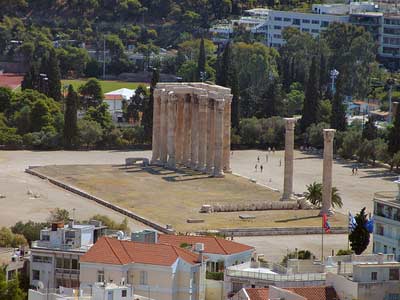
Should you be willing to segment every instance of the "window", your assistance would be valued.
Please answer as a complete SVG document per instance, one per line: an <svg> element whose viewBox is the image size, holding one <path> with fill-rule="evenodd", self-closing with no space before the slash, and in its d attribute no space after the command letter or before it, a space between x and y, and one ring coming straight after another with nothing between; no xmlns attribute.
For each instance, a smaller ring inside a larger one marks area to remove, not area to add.
<svg viewBox="0 0 400 300"><path fill-rule="evenodd" d="M281 26L274 26L275 31L276 30L280 30L281 28Z"/></svg>
<svg viewBox="0 0 400 300"><path fill-rule="evenodd" d="M277 21L282 21L282 18L280 17L274 17L274 20Z"/></svg>
<svg viewBox="0 0 400 300"><path fill-rule="evenodd" d="M319 20L312 20L312 24L319 24L320 23Z"/></svg>
<svg viewBox="0 0 400 300"><path fill-rule="evenodd" d="M64 258L63 268L66 269L71 269L71 259L67 258Z"/></svg>
<svg viewBox="0 0 400 300"><path fill-rule="evenodd" d="M65 234L65 238L68 239L74 239L75 237L75 231L66 231Z"/></svg>
<svg viewBox="0 0 400 300"><path fill-rule="evenodd" d="M42 235L42 239L40 240L45 241L49 241L50 240L50 236L48 235Z"/></svg>
<svg viewBox="0 0 400 300"><path fill-rule="evenodd" d="M307 19L303 19L302 22L302 23L306 23L309 24L310 22L311 21Z"/></svg>
<svg viewBox="0 0 400 300"><path fill-rule="evenodd" d="M400 300L400 294L397 294L389 293L387 297L388 300Z"/></svg>
<svg viewBox="0 0 400 300"><path fill-rule="evenodd" d="M377 279L377 272L371 272L371 281L376 281Z"/></svg>
<svg viewBox="0 0 400 300"><path fill-rule="evenodd" d="M140 271L140 284L143 285L147 285L148 283L147 272L145 271Z"/></svg>
<svg viewBox="0 0 400 300"><path fill-rule="evenodd" d="M32 279L35 280L40 280L40 271L38 270L32 270Z"/></svg>
<svg viewBox="0 0 400 300"><path fill-rule="evenodd" d="M242 283L238 282L232 282L232 292L236 293L242 289L243 285Z"/></svg>
<svg viewBox="0 0 400 300"><path fill-rule="evenodd" d="M277 39L280 39L281 37L281 35L279 34L274 34L273 37Z"/></svg>
<svg viewBox="0 0 400 300"><path fill-rule="evenodd" d="M329 22L327 21L322 21L321 26L322 27L328 27L329 26Z"/></svg>
<svg viewBox="0 0 400 300"><path fill-rule="evenodd" d="M387 245L384 245L384 252L383 250L384 254L387 254Z"/></svg>
<svg viewBox="0 0 400 300"><path fill-rule="evenodd" d="M284 22L290 22L291 20L291 18L284 18Z"/></svg>
<svg viewBox="0 0 400 300"><path fill-rule="evenodd" d="M32 259L33 262L40 263L50 263L50 264L52 263L52 259L51 257L41 256L34 255Z"/></svg>
<svg viewBox="0 0 400 300"><path fill-rule="evenodd" d="M121 293L121 297L125 298L126 296L127 298L127 290L122 290Z"/></svg>
<svg viewBox="0 0 400 300"><path fill-rule="evenodd" d="M104 282L104 271L98 271L97 274L97 282Z"/></svg>
<svg viewBox="0 0 400 300"><path fill-rule="evenodd" d="M303 27L302 32L308 32L311 31L307 28L304 28Z"/></svg>
<svg viewBox="0 0 400 300"><path fill-rule="evenodd" d="M293 19L293 20L292 24L295 25L300 25L300 19Z"/></svg>
<svg viewBox="0 0 400 300"><path fill-rule="evenodd" d="M78 260L76 259L72 259L71 262L72 263L71 268L72 269L76 270L79 269L78 262Z"/></svg>
<svg viewBox="0 0 400 300"><path fill-rule="evenodd" d="M253 283L251 286L251 288L255 288L256 287Z"/></svg>
<svg viewBox="0 0 400 300"><path fill-rule="evenodd" d="M56 259L56 268L62 268L63 264L63 262L62 258L58 257Z"/></svg>
<svg viewBox="0 0 400 300"><path fill-rule="evenodd" d="M399 280L399 269L397 268L392 268L394 269L389 269L389 280Z"/></svg>
<svg viewBox="0 0 400 300"><path fill-rule="evenodd" d="M319 33L319 30L317 29L312 29L311 32L314 33Z"/></svg>

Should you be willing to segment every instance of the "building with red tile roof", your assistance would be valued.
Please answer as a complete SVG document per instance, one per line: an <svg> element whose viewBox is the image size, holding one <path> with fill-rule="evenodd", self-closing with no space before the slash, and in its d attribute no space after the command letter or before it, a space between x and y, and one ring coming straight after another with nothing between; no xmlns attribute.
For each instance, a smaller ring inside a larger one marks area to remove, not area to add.
<svg viewBox="0 0 400 300"><path fill-rule="evenodd" d="M176 235L157 234L157 243L169 244L179 248L183 247L193 252L198 253L195 248L196 244L204 244L204 249L203 254L208 257L207 264L207 270L213 272L222 272L227 267L250 261L255 250L254 247L228 240L219 237L211 236ZM145 231L132 234L132 239L139 238L137 239L142 240L142 235L147 233L150 231Z"/></svg>
<svg viewBox="0 0 400 300"><path fill-rule="evenodd" d="M204 299L205 283L205 265L207 258L183 248L174 245L163 243L143 243L116 239L107 237L103 237L96 242L85 255L80 258L80 279L81 287L88 287L97 282L126 283L132 285L136 294L147 297L160 300Z"/></svg>

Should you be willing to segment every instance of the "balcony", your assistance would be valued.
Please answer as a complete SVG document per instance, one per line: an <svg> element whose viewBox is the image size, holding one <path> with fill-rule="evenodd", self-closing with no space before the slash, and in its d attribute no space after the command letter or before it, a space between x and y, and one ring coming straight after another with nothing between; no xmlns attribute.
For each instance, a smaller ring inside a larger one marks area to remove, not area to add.
<svg viewBox="0 0 400 300"><path fill-rule="evenodd" d="M31 247L32 249L36 248L47 249L57 250L64 251L77 251L86 252L90 249L91 245L89 246L83 246L77 247L76 245L66 244L58 244L56 245L52 244L48 241L45 241L40 240L36 241L32 241Z"/></svg>

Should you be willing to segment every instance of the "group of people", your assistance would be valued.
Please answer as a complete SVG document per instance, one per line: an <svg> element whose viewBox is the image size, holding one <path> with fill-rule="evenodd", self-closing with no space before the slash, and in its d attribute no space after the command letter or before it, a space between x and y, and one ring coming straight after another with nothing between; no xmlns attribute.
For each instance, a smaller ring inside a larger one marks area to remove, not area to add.
<svg viewBox="0 0 400 300"><path fill-rule="evenodd" d="M263 168L264 168L262 164L261 165L260 162L260 156L258 156L257 159L257 164L255 166L255 172L257 172L259 167L261 173L263 172ZM272 154L275 154L275 148L274 146L271 150L271 147L268 148L268 154L267 152L265 159L266 157L266 163L270 162L269 161L269 155L271 152L272 151ZM281 168L282 164L282 159L279 159L279 165ZM260 164L260 166L258 165Z"/></svg>

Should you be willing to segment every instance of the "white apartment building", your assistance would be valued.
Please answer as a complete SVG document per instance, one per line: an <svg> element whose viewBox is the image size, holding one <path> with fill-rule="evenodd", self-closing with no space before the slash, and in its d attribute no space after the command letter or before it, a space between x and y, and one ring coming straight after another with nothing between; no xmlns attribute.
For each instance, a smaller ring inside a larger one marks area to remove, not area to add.
<svg viewBox="0 0 400 300"><path fill-rule="evenodd" d="M112 117L113 122L118 123L124 122L123 117L123 102L125 101L129 104L132 97L135 93L135 89L131 89L124 88L113 91L104 94L104 100L108 105L108 109Z"/></svg>
<svg viewBox="0 0 400 300"><path fill-rule="evenodd" d="M377 192L374 196L374 214L375 224L373 238L373 249L374 253L393 253L396 259L400 260L400 189L399 192ZM400 187L400 181L396 181L397 185Z"/></svg>
<svg viewBox="0 0 400 300"><path fill-rule="evenodd" d="M30 269L30 284L33 286L48 288L57 288L60 286L71 288L79 287L79 261L81 256L85 254L96 241L99 236L103 235L105 228L99 221L91 221L91 224L83 225L77 225L71 220L67 226L62 222L52 224L51 228L41 229L40 236L40 240L32 242L31 248Z"/></svg>

